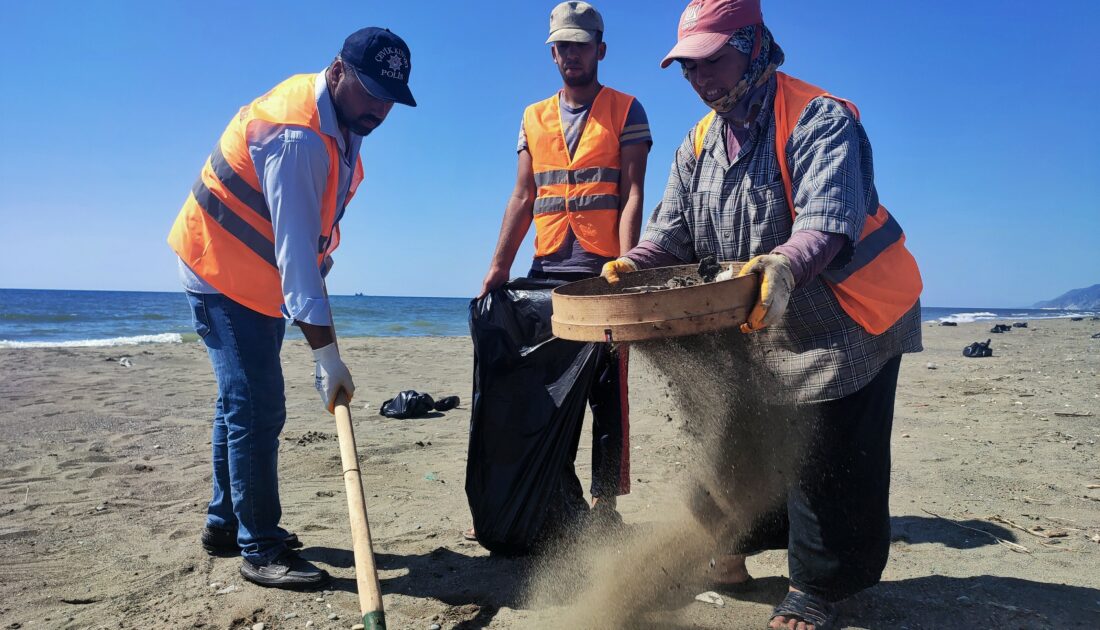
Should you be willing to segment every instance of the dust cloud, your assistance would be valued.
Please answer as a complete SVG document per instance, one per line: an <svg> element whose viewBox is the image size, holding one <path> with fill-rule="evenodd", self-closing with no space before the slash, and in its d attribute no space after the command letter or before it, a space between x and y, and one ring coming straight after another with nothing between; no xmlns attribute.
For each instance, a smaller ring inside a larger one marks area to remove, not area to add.
<svg viewBox="0 0 1100 630"><path fill-rule="evenodd" d="M632 344L633 348L662 375L679 410L692 450L684 456L689 469L676 481L667 504L651 506L657 522L617 527L592 527L562 541L540 559L530 579L528 602L536 608L561 607L554 624L559 627L584 628L676 627L677 610L691 602L697 593L707 590L714 576L711 559L735 550L759 521L782 504L812 430L812 418L800 417L795 407L782 398L784 389L753 355L753 347L740 331L731 331Z"/></svg>

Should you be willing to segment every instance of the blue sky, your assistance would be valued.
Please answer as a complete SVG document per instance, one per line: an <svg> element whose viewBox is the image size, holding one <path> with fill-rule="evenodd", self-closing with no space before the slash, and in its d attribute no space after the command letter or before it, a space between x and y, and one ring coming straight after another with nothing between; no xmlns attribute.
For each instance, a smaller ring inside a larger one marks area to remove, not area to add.
<svg viewBox="0 0 1100 630"><path fill-rule="evenodd" d="M290 74L322 70L351 31L366 25L386 26L403 36L412 48L412 86L420 108L398 108L362 146L367 179L342 225L344 238L329 285L335 294L471 296L481 284L514 179L516 134L523 106L552 94L561 84L544 42L552 2L190 2L27 2L6 4L0 40L0 71L5 86L0 128L7 147L0 154L0 288L178 290L174 258L163 239L210 149L233 112ZM904 227L925 279L924 304L932 306L1022 306L1100 281L1099 42L1100 4L1082 1L1039 3L1018 1L924 2L764 0L765 20L788 55L783 70L857 102L874 148L877 186L882 200ZM596 4L605 17L608 54L599 71L602 82L637 96L648 112L655 139L646 184L646 214L660 199L674 150L705 108L675 68L661 71L657 64L672 43L683 2L605 0ZM524 274L532 253L530 235L512 271Z"/></svg>

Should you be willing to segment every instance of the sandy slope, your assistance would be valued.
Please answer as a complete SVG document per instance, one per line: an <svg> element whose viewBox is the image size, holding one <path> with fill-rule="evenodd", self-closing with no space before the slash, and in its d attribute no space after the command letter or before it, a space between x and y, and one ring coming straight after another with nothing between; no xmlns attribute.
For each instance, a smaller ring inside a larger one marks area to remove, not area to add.
<svg viewBox="0 0 1100 630"><path fill-rule="evenodd" d="M357 604L337 446L332 418L318 411L307 349L294 342L284 350L289 416L281 453L284 523L306 542L305 556L325 565L337 577L327 593L288 593L254 587L239 578L237 559L209 558L196 543L208 493L208 425L215 387L204 351L195 343L119 349L0 349L0 628L120 627L238 628L264 621L268 628L347 628L357 621ZM894 544L884 583L845 604L846 621L854 627L948 628L953 627L1100 628L1100 543L1100 489L1087 488L1100 482L1100 340L1090 339L1100 322L1059 320L991 336L983 324L925 328L926 353L908 356L903 364L894 435ZM527 608L522 594L528 562L494 558L457 535L468 523L463 487L471 361L468 339L362 339L345 341L345 353L360 386L354 412L390 627L526 628L552 625L560 610ZM678 413L648 368L638 359L632 365L633 493L620 502L628 523L653 522L670 499L670 482L684 466ZM770 551L749 561L761 588L721 607L695 602L661 619L670 627L759 628L785 588L785 554ZM463 396L463 407L431 420L395 421L374 415L379 402L404 388ZM961 347L993 336L993 358L964 359ZM1048 540L986 519L992 515L1066 536ZM587 479L588 446L582 443L578 471ZM1030 553L1011 550L989 534L1024 545ZM107 358L131 355L129 369Z"/></svg>

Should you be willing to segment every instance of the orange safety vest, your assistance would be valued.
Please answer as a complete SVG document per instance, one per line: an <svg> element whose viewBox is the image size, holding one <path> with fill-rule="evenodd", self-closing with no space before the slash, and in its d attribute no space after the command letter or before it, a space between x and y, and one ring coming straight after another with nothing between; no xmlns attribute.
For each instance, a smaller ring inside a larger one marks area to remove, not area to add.
<svg viewBox="0 0 1100 630"><path fill-rule="evenodd" d="M534 221L536 228L535 256L545 256L559 250L565 243L567 231L571 228L577 240L586 251L606 257L614 257L620 254L618 233L620 213L620 136L634 98L604 86L593 103L574 155L570 156L562 127L558 94L525 109L524 128L532 161L537 194L534 204Z"/></svg>
<svg viewBox="0 0 1100 630"><path fill-rule="evenodd" d="M871 334L881 334L902 317L917 301L922 290L922 281L916 261L905 247L905 236L900 226L883 205L867 215L863 229L855 246L852 260L842 269L823 272L822 276L835 295L841 307L853 320ZM792 183L785 148L802 112L812 99L823 96L844 104L859 119L859 111L853 103L830 94L822 89L777 71L777 89L774 102L776 153L792 219L798 214L793 204ZM701 154L705 137L715 118L715 112L711 111L694 127L694 146L696 158Z"/></svg>
<svg viewBox="0 0 1100 630"><path fill-rule="evenodd" d="M170 246L190 269L224 295L253 310L272 317L282 317L283 294L276 258L270 210L262 192L248 146L248 128L251 123L298 126L311 129L323 139L329 155L329 169L321 207L321 232L318 247L317 263L319 268L339 244L339 229L335 227L341 154L337 139L321 132L316 97L316 73L292 76L240 110L228 125L208 159L176 219L168 238ZM350 201L363 175L361 160L357 159L346 201Z"/></svg>

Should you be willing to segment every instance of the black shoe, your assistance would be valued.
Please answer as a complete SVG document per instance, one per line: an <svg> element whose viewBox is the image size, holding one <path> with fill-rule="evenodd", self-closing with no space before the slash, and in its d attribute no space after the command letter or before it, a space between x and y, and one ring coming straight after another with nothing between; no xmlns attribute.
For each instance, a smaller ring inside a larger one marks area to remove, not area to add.
<svg viewBox="0 0 1100 630"><path fill-rule="evenodd" d="M287 549L266 565L257 565L247 560L242 560L240 574L249 581L262 586L289 589L311 589L322 585L328 582L330 578L328 573L300 557L295 551Z"/></svg>
<svg viewBox="0 0 1100 630"><path fill-rule="evenodd" d="M210 555L234 555L239 554L241 550L236 541L237 534L235 530L217 528L206 526L203 530L200 538L203 549ZM289 532L283 542L291 549L301 548L303 545L295 534Z"/></svg>

